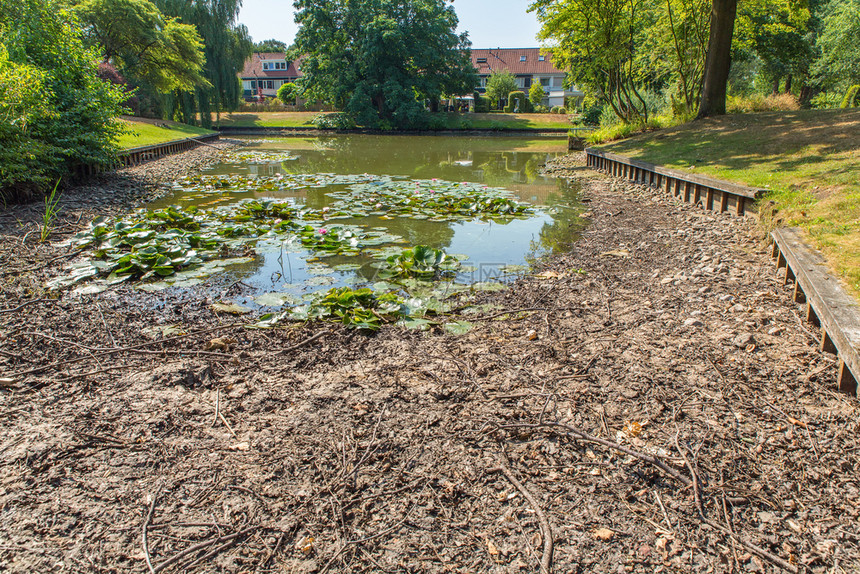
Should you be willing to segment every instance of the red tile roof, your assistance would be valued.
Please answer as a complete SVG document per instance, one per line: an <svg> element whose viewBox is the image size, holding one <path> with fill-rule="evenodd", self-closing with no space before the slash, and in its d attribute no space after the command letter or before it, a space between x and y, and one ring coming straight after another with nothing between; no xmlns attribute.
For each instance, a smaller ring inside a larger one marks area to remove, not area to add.
<svg viewBox="0 0 860 574"><path fill-rule="evenodd" d="M287 70L263 70L262 65L263 61L278 60L285 60L285 53L277 52L273 53L254 53L245 63L244 69L240 74L240 78L247 79L261 78L270 79L280 79L301 77L301 73L298 69L298 60L293 62L288 62Z"/></svg>
<svg viewBox="0 0 860 574"><path fill-rule="evenodd" d="M551 54L547 51L544 56L544 61L540 61L541 48L498 48L496 49L471 49L471 56L472 62L479 75L488 75L494 72L507 70L516 75L563 74L562 70L557 69L551 62ZM479 59L486 60L479 63Z"/></svg>

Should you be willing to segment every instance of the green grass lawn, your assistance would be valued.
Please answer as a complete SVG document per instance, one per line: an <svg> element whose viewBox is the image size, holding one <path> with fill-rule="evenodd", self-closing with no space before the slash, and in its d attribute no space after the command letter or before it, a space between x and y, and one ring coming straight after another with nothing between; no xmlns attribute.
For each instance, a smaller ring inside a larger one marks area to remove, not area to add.
<svg viewBox="0 0 860 574"><path fill-rule="evenodd" d="M214 133L213 131L201 128L164 120L155 120L125 117L122 121L129 125L130 131L122 135L118 140L119 145L124 149L158 144L181 139Z"/></svg>
<svg viewBox="0 0 860 574"><path fill-rule="evenodd" d="M762 224L771 226L770 207L777 209L775 222L804 228L814 246L822 250L833 267L856 295L860 294L860 110L812 110L731 115L694 122L597 147L604 150L664 166L712 176L770 190L762 202Z"/></svg>
<svg viewBox="0 0 860 574"><path fill-rule="evenodd" d="M572 127L567 115L560 114L541 114L467 113L440 113L445 119L446 129L522 129L535 130L555 128L568 128ZM226 127L312 127L310 120L320 112L244 112L228 114L221 118L220 125Z"/></svg>

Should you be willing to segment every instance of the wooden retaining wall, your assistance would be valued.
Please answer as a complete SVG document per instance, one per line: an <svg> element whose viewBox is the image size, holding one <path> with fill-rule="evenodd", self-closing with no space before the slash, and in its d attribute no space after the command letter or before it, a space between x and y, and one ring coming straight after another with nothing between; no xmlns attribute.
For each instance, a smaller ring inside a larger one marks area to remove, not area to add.
<svg viewBox="0 0 860 574"><path fill-rule="evenodd" d="M784 269L784 283L794 282L794 301L805 306L807 320L816 328L820 329L820 351L837 355L839 362L838 378L837 383L839 390L851 394L857 394L857 382L860 377L860 304L842 288L837 279L830 274L822 256L804 243L798 229L792 228L782 228L772 232L772 255L776 260L778 269Z"/></svg>
<svg viewBox="0 0 860 574"><path fill-rule="evenodd" d="M703 208L719 212L730 212L737 215L756 212L755 202L766 190L743 186L738 184L667 168L660 166L591 148L586 148L587 165L592 168L633 182L663 189L668 193L688 203L701 204Z"/></svg>
<svg viewBox="0 0 860 574"><path fill-rule="evenodd" d="M216 141L220 138L220 134L216 133L181 139L152 145L131 148L118 153L117 162L112 164L87 164L79 166L76 171L75 176L85 178L123 166L133 166L168 155L191 149L210 141Z"/></svg>
<svg viewBox="0 0 860 574"><path fill-rule="evenodd" d="M784 228L771 233L772 246L778 269L785 269L783 283L794 282L794 301L805 305L806 319L820 331L820 351L837 355L839 362L837 386L842 392L857 394L857 383L860 378L860 303L845 291L834 276L830 274L822 256L804 243L798 229ZM667 168L590 148L586 148L587 164L591 168L637 183L659 188L689 203L700 204L705 209L742 215L755 212L754 203L765 190L747 187L732 183Z"/></svg>

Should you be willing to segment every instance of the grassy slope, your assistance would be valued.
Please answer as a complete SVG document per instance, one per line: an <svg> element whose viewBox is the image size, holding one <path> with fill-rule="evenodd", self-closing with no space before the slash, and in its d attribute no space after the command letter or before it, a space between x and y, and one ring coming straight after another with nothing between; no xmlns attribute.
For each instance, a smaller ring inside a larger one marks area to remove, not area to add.
<svg viewBox="0 0 860 574"><path fill-rule="evenodd" d="M479 128L502 129L530 129L569 128L571 125L566 115L552 114L504 114L500 113L486 114L469 114L445 113L446 124L449 129L474 129ZM246 113L232 113L221 118L221 125L227 127L311 127L310 120L319 112L250 112Z"/></svg>
<svg viewBox="0 0 860 574"><path fill-rule="evenodd" d="M118 141L119 145L125 149L156 144L213 133L212 131L201 128L164 120L154 120L135 118L124 118L122 121L128 124L131 131L121 136Z"/></svg>
<svg viewBox="0 0 860 574"><path fill-rule="evenodd" d="M809 235L813 244L822 250L839 275L848 282L855 295L860 294L860 110L808 110L804 111L732 115L700 121L632 138L600 147L609 151L661 165L713 176L771 190L765 201L773 201L783 224L801 226Z"/></svg>

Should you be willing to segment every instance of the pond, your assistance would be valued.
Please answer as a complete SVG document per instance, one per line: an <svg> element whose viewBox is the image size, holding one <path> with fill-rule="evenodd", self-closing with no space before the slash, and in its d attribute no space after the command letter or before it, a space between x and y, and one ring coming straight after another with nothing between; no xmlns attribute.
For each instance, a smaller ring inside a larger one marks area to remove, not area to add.
<svg viewBox="0 0 860 574"><path fill-rule="evenodd" d="M564 139L525 139L506 137L473 137L349 135L323 138L245 139L246 146L224 154L223 163L174 183L174 193L119 221L96 221L77 238L77 246L90 250L93 257L75 267L69 277L57 280L57 286L79 283L78 292L93 293L130 278L142 289L186 288L207 282L242 284L247 289L229 305L263 309L295 306L334 288L371 288L373 292L440 301L462 290L491 289L525 271L532 260L568 248L584 226L576 181L542 177L538 171L548 160L566 151Z"/></svg>

